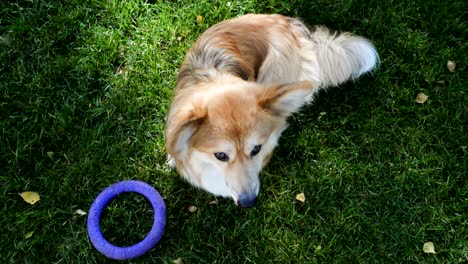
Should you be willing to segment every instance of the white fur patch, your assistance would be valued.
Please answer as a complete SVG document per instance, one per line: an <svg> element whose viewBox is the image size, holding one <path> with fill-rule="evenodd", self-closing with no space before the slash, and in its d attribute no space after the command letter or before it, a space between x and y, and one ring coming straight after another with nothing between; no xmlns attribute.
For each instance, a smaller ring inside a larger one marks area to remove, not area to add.
<svg viewBox="0 0 468 264"><path fill-rule="evenodd" d="M191 168L193 172L197 173L200 180L196 185L215 195L226 197L230 197L230 192L226 183L225 174L222 167L226 165L219 161L218 161L204 153L195 150L191 153L189 161Z"/></svg>
<svg viewBox="0 0 468 264"><path fill-rule="evenodd" d="M285 36L273 31L271 34L271 42L269 46L269 53L267 57L264 61L258 73L257 82L264 84L280 84L291 83L299 81L301 70L301 60L300 55L297 51L298 47L293 46L290 41L285 41Z"/></svg>

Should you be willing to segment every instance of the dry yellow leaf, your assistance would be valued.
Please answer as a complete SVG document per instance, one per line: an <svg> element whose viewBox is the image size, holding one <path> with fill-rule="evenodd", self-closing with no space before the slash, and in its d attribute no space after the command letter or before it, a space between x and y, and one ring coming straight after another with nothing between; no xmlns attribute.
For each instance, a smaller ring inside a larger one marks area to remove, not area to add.
<svg viewBox="0 0 468 264"><path fill-rule="evenodd" d="M20 193L19 194L23 199L26 202L30 204L34 204L40 200L40 197L38 193L36 192L32 192L29 191Z"/></svg>
<svg viewBox="0 0 468 264"><path fill-rule="evenodd" d="M315 251L314 251L316 254L320 252L322 249L321 245L318 245L315 249Z"/></svg>
<svg viewBox="0 0 468 264"><path fill-rule="evenodd" d="M426 253L430 253L434 254L436 253L435 251L433 242L428 242L424 243L423 247L423 251Z"/></svg>
<svg viewBox="0 0 468 264"><path fill-rule="evenodd" d="M197 25L201 25L203 21L203 16L199 16L201 15L197 16L196 21Z"/></svg>
<svg viewBox="0 0 468 264"><path fill-rule="evenodd" d="M447 63L447 67L450 72L455 72L456 64L454 61L449 60Z"/></svg>
<svg viewBox="0 0 468 264"><path fill-rule="evenodd" d="M172 263L177 264L183 264L183 262L182 258L178 258L178 259L172 261Z"/></svg>
<svg viewBox="0 0 468 264"><path fill-rule="evenodd" d="M192 205L190 206L188 206L187 209L189 212L194 213L197 209L197 207Z"/></svg>
<svg viewBox="0 0 468 264"><path fill-rule="evenodd" d="M125 67L123 66L118 66L116 70L116 74L121 75L119 74L124 74L125 72ZM122 121L124 119L122 118L118 121Z"/></svg>
<svg viewBox="0 0 468 264"><path fill-rule="evenodd" d="M75 210L74 214L84 215L88 214L86 212L80 209L76 209L78 210Z"/></svg>
<svg viewBox="0 0 468 264"><path fill-rule="evenodd" d="M301 202L305 202L305 197L304 193L300 193L296 195L296 200L300 201Z"/></svg>
<svg viewBox="0 0 468 264"><path fill-rule="evenodd" d="M423 93L419 93L416 98L415 100L416 102L421 104L425 103L428 98L428 96L427 95Z"/></svg>
<svg viewBox="0 0 468 264"><path fill-rule="evenodd" d="M24 237L26 239L27 239L31 238L34 232L35 231L31 231L27 233Z"/></svg>

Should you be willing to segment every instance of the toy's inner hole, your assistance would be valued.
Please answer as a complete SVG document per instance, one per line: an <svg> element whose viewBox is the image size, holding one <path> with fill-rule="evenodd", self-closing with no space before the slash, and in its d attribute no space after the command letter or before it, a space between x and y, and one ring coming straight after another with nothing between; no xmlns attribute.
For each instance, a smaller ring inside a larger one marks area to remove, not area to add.
<svg viewBox="0 0 468 264"><path fill-rule="evenodd" d="M124 193L119 195L108 204L102 213L100 225L102 233L106 240L115 245L120 247L131 246L139 242L144 239L151 229L154 221L154 213L150 202L144 197L136 193Z"/></svg>

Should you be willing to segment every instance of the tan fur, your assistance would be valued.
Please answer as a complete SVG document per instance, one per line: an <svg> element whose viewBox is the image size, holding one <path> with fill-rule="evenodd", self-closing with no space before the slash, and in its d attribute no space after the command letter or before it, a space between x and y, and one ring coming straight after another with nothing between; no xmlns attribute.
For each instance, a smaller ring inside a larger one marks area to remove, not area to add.
<svg viewBox="0 0 468 264"><path fill-rule="evenodd" d="M378 61L378 55L369 40L346 33L340 35L331 33L326 28L320 27L311 30L299 20L278 15L247 15L240 18L224 21L208 29L190 49L180 69L173 100L166 122L166 147L172 163L183 177L193 184L217 195L231 196L237 204L250 206L257 195L260 185L258 175L269 160L280 135L287 125L286 121L289 116L300 109L305 104L311 102L318 89L336 85L359 76L373 69ZM223 152L229 160L219 161L214 154ZM253 155L253 149L261 144L261 150L258 154Z"/></svg>

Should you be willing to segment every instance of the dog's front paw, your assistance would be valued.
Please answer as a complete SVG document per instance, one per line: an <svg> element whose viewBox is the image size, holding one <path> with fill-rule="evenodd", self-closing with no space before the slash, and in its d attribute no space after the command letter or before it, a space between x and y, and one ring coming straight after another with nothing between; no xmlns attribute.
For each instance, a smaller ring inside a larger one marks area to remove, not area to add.
<svg viewBox="0 0 468 264"><path fill-rule="evenodd" d="M174 158L170 155L168 153L167 159L167 163L171 168L175 168L176 166L176 162Z"/></svg>

